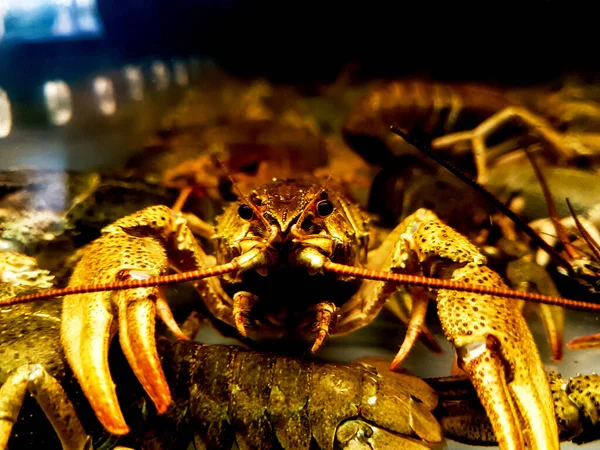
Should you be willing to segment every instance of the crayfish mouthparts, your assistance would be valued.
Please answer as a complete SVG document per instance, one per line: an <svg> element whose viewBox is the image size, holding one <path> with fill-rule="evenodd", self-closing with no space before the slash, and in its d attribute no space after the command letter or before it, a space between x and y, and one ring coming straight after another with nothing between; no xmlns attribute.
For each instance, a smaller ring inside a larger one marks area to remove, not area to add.
<svg viewBox="0 0 600 450"><path fill-rule="evenodd" d="M331 261L315 247L303 247L294 254L291 259L292 265L296 265L307 268L309 275L322 274L324 273L324 267L325 263Z"/></svg>

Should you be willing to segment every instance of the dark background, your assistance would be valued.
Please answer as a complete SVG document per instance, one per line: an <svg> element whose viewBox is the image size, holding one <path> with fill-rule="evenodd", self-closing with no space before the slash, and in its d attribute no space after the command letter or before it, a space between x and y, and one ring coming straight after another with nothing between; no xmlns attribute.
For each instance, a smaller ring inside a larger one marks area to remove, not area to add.
<svg viewBox="0 0 600 450"><path fill-rule="evenodd" d="M593 9L571 2L525 2L519 3L493 2L449 7L440 2L396 2L390 5L376 2L260 2L180 0L98 0L98 10L105 29L104 38L0 46L0 84L10 84L17 78L20 85L35 83L37 78L56 74L69 78L97 69L102 69L145 57L199 54L211 57L227 70L244 75L262 75L284 81L333 79L347 62L361 62L360 75L367 77L423 74L440 79L470 79L520 84L552 79L567 71L593 76L598 72L598 32Z"/></svg>

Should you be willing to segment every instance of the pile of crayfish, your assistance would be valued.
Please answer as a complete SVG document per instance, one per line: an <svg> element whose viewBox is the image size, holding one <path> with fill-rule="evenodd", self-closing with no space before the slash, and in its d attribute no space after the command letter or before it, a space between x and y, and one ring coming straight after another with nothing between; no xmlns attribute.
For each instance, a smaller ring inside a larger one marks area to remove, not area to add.
<svg viewBox="0 0 600 450"><path fill-rule="evenodd" d="M555 363L579 349L599 347L600 333L579 337L564 345L565 308L597 313L600 288L600 193L596 193L600 156L600 97L593 87L578 83L514 90L467 84L452 85L409 80L362 83L343 82L311 89L272 85L264 80L242 81L213 72L165 116L163 129L125 166L110 173L47 172L33 169L4 172L0 179L1 281L0 448L186 448L229 449L235 444L244 449L431 448L447 438L472 445L497 445L502 449L559 449L559 441L589 442L600 438L600 377L590 374L564 378L546 367L537 344L545 345ZM457 356L446 378L420 380L403 368L421 344L440 354L439 332L446 336ZM391 362L369 356L344 364L323 361L329 350L344 347L365 328L379 346L395 349ZM194 341L206 322L242 346L208 345ZM536 343L524 316L533 310L541 317L549 344ZM391 342L378 323L398 328L401 341Z"/></svg>

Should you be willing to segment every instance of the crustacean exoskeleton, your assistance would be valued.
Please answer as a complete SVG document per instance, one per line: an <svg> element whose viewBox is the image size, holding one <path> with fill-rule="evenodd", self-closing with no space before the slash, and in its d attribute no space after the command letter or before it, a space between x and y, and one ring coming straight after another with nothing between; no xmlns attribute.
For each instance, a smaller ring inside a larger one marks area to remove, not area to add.
<svg viewBox="0 0 600 450"><path fill-rule="evenodd" d="M501 449L535 448L546 449L558 448L558 437L550 388L530 332L515 303L503 298L507 296L590 309L594 307L579 302L508 290L499 275L485 266L486 260L468 240L438 220L433 212L419 209L395 228L379 247L368 255L369 223L362 210L335 189L310 180L277 180L228 205L217 221L215 237L217 263L201 249L181 215L164 206L154 206L123 218L105 228L101 237L93 242L76 266L68 288L6 300L2 305L65 294L61 337L67 359L100 421L112 433L124 434L129 431L118 404L107 360L109 338L118 330L122 348L134 371L161 414L167 410L172 398L158 358L154 336L154 318L157 313L176 335L184 337L171 317L161 285L194 280L209 313L243 335L300 337L311 339L313 351L320 346L327 335L346 334L371 322L400 283L410 284L414 303L408 337L393 364L398 366L421 331L429 294L426 288L438 289L437 306L444 332L457 349L461 368L469 375L492 421ZM183 273L164 276L170 266ZM425 279L414 275L424 275L437 277Z"/></svg>
<svg viewBox="0 0 600 450"><path fill-rule="evenodd" d="M582 193L595 192L597 183L594 163L598 162L600 105L597 86L593 83L583 84L580 80L561 82L561 86L537 86L518 89L471 83L448 83L417 79L402 79L377 83L353 105L344 122L343 133L345 141L368 161L383 167L381 174L398 173L403 161L413 151L389 132L389 126L393 125L424 137L424 141L439 155L450 150L454 161L483 184L494 181L494 192L509 191L518 197L516 204L522 204L518 187L522 181L522 170L515 170L523 148L534 142L547 158L562 167L550 167L555 170L569 170L589 180L590 188L573 183L574 188L586 201L587 208L577 208L579 213L598 210L593 196ZM548 295L556 294L546 270L529 254L521 254L511 265L524 269L538 280L524 280L519 276L510 284L519 289L532 289ZM544 321L554 360L562 359L564 316L563 308L547 305L536 305L533 309ZM587 257L574 259L572 254L567 254L567 258L552 258L568 275L569 281L564 280L564 285L576 281L594 285L599 280L597 263ZM545 251L543 238L530 241ZM585 162L587 171L564 167L568 164L583 167ZM518 227L518 238L525 233L532 237L523 227ZM396 198L384 198L380 202L394 204ZM467 150L472 151L473 157L460 158ZM564 172L553 180L559 186L563 177ZM495 167L501 159L504 164L502 168ZM526 238L512 243L520 245ZM520 166L528 164L522 159Z"/></svg>
<svg viewBox="0 0 600 450"><path fill-rule="evenodd" d="M17 421L23 403L28 392L33 396L50 422L62 446L69 449L91 449L91 440L79 419L77 409L65 392L59 381L69 370L59 341L60 303L50 302L41 304L29 303L2 309L0 356L2 360L0 364L0 449L6 449L14 426ZM0 255L0 298L8 298L12 296L47 288L53 286L54 278L47 270L39 269L35 258L11 251L2 251ZM49 427L44 424L28 430L19 429L22 435L44 433ZM41 414L36 411L29 414L34 420ZM47 444L40 435L39 446ZM82 413L81 403L77 403L80 411Z"/></svg>
<svg viewBox="0 0 600 450"><path fill-rule="evenodd" d="M172 343L162 337L158 342L159 354L175 399L168 411L158 417L145 403L141 389L127 381L130 376L119 355L112 355L111 366L117 384L126 386L118 395L128 417L136 416L135 425L126 437L111 436L93 424L93 414L81 399L80 389L68 370L59 344L60 302L38 301L4 308L0 331L4 337L0 347L0 412L0 442L19 449L58 448L61 444L66 449L103 448L117 444L122 448L142 448L187 449L192 439L198 448L230 448L233 442L262 449L280 446L285 450L306 449L314 442L320 448L364 448L425 449L441 440L439 419L444 437L471 444L494 445L496 440L488 419L467 378L428 379L435 392L422 381L409 375L388 372L389 361L367 358L348 364L319 364L272 354L252 352L233 346L205 346L185 339ZM564 380L556 373L549 374L560 438L583 444L599 438L597 397L600 375L583 375ZM8 252L3 254L5 279L0 284L0 299L51 284L51 275L37 268L32 258ZM52 418L54 431L28 399L21 405L26 388L23 373L34 375L27 384ZM339 395L339 383L343 384L345 395ZM35 380L43 380L41 391Z"/></svg>

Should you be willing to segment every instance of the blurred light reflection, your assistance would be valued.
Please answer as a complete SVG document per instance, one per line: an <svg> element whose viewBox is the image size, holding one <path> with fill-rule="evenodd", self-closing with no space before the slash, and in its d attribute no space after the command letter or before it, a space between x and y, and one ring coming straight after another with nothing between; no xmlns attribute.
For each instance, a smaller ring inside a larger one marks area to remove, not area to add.
<svg viewBox="0 0 600 450"><path fill-rule="evenodd" d="M7 94L4 90L0 89L0 138L3 138L9 135L12 127L12 119L11 106L10 101Z"/></svg>
<svg viewBox="0 0 600 450"><path fill-rule="evenodd" d="M13 40L47 41L56 38L77 38L83 35L97 37L102 34L102 25L97 9L96 0L0 0L0 40Z"/></svg>
<svg viewBox="0 0 600 450"><path fill-rule="evenodd" d="M173 67L174 75L175 82L178 86L183 87L187 86L189 82L189 78L187 69L185 63L182 61L178 60L173 63Z"/></svg>
<svg viewBox="0 0 600 450"><path fill-rule="evenodd" d="M126 78L130 97L135 101L139 101L143 100L144 96L144 82L143 75L141 71L138 67L131 66L127 66L123 69L125 78Z"/></svg>
<svg viewBox="0 0 600 450"><path fill-rule="evenodd" d="M116 112L116 103L114 86L111 79L103 76L97 76L93 82L93 88L94 94L97 100L99 109L102 114L106 116L110 116Z"/></svg>
<svg viewBox="0 0 600 450"><path fill-rule="evenodd" d="M166 65L161 61L154 61L151 66L152 77L154 85L158 91L162 91L168 88L169 84L169 74Z"/></svg>
<svg viewBox="0 0 600 450"><path fill-rule="evenodd" d="M50 122L58 126L66 125L71 119L72 115L72 108L71 93L67 84L61 80L56 80L54 81L49 81L44 84L43 91L44 98Z"/></svg>

